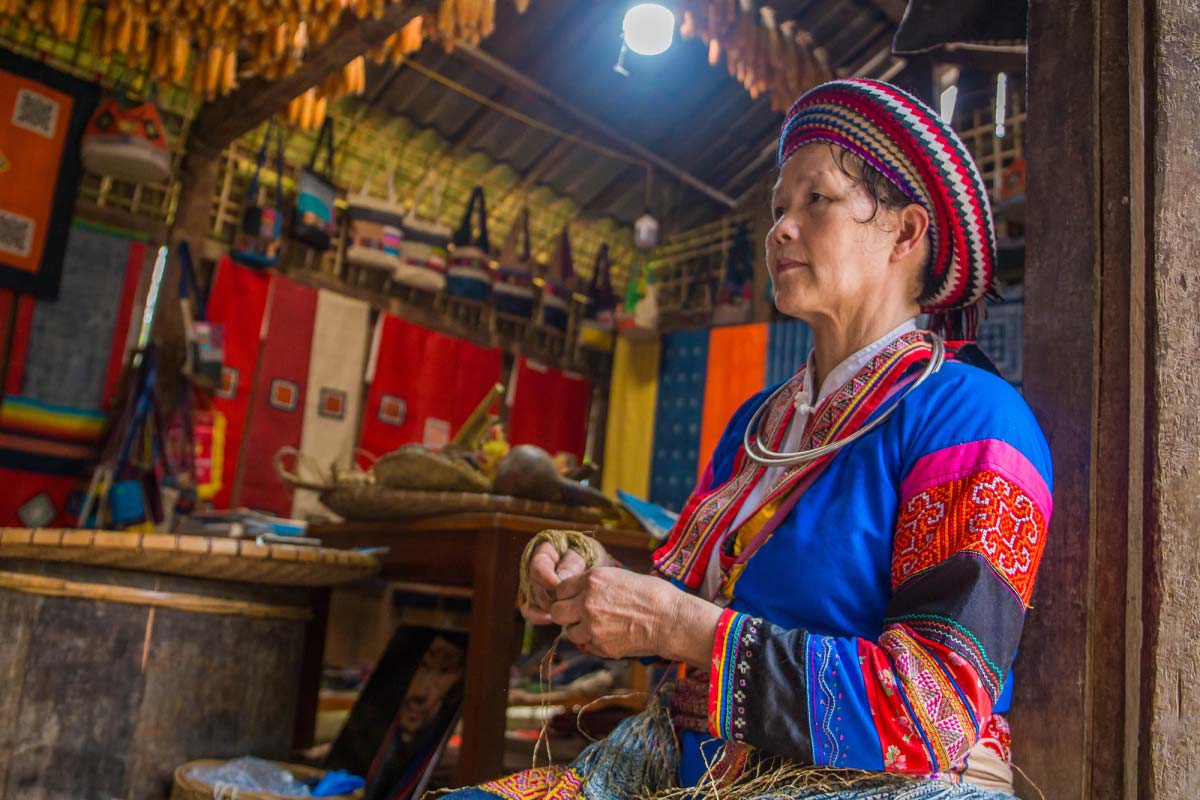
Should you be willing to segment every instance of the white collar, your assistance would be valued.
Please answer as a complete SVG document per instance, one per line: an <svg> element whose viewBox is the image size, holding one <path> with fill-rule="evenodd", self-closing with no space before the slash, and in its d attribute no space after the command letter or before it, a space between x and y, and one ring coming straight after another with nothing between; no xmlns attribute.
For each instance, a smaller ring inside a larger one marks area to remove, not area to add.
<svg viewBox="0 0 1200 800"><path fill-rule="evenodd" d="M815 349L810 351L805 372L802 390L796 397L794 401L798 413L810 413L828 397L840 389L864 367L868 364L873 357L897 339L917 329L916 318L912 318L901 324L878 339L852 354L841 362L824 378L815 401L813 399L813 382L815 355Z"/></svg>

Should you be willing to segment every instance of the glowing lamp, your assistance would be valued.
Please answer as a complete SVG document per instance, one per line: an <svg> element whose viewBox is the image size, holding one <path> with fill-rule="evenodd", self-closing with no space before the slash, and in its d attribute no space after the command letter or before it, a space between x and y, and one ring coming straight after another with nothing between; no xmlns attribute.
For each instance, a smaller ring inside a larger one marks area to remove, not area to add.
<svg viewBox="0 0 1200 800"><path fill-rule="evenodd" d="M667 8L656 3L644 3L632 7L626 14L623 24L624 40L629 49L641 55L650 56L658 55L666 51L672 44L675 24L674 14Z"/></svg>

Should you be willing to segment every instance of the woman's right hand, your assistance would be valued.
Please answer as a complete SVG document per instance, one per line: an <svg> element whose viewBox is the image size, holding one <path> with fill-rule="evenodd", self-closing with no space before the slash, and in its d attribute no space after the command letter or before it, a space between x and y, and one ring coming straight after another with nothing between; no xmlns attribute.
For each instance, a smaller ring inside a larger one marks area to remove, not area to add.
<svg viewBox="0 0 1200 800"><path fill-rule="evenodd" d="M556 600L556 592L558 587L564 580L584 573L588 567L580 554L572 550L561 556L553 545L545 541L535 550L530 562L530 580L533 599L532 604L523 605L520 610L525 618L536 625L546 625L551 624L550 608ZM608 562L607 556L603 554L597 565L602 565Z"/></svg>

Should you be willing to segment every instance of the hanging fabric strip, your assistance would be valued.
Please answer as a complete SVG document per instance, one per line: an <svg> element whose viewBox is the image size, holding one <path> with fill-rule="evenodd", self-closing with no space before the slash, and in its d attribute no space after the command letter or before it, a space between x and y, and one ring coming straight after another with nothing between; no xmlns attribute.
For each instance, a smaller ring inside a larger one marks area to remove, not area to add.
<svg viewBox="0 0 1200 800"><path fill-rule="evenodd" d="M439 447L447 442L466 420L476 405L500 379L502 356L498 349L481 347L471 342L432 331L383 312L378 319L367 373L368 389L359 447L377 456L382 456L404 444L416 442Z"/></svg>
<svg viewBox="0 0 1200 800"><path fill-rule="evenodd" d="M265 329L242 450L242 463L238 465L236 489L233 498L235 504L284 516L291 513L293 490L279 479L274 467L274 456L283 447L299 448L308 382L308 373L317 303L317 290L294 282L281 275L273 275L266 317Z"/></svg>
<svg viewBox="0 0 1200 800"><path fill-rule="evenodd" d="M602 487L605 494L615 496L617 490L623 490L639 498L652 498L651 473L656 433L655 416L660 390L659 373L662 348L658 339L638 341L618 336L615 344L607 418Z"/></svg>
<svg viewBox="0 0 1200 800"><path fill-rule="evenodd" d="M812 345L812 337L811 330L807 324L798 320L769 323L768 346L768 360L766 382L767 386L777 385L791 378L805 363Z"/></svg>
<svg viewBox="0 0 1200 800"><path fill-rule="evenodd" d="M509 439L512 444L532 444L543 448L553 456L563 453L570 454L578 464L583 459L586 442L588 412L590 404L590 382L581 376L563 372L520 357L517 366L515 387L510 387L512 410L509 422Z"/></svg>
<svg viewBox="0 0 1200 800"><path fill-rule="evenodd" d="M369 306L364 302L322 289L317 300L300 447L303 457L300 464L311 461L328 471L333 464L345 469L353 465L362 395L362 384L369 340ZM312 490L296 490L291 515L295 519L303 519L310 515L329 515Z"/></svg>
<svg viewBox="0 0 1200 800"><path fill-rule="evenodd" d="M702 469L715 449L728 421L745 401L764 387L766 374L767 324L751 324L711 329L700 443L700 459L697 470Z"/></svg>
<svg viewBox="0 0 1200 800"><path fill-rule="evenodd" d="M224 418L223 441L214 443L212 459L219 459L219 470L214 463L213 473L221 476L221 485L212 498L218 509L230 507L238 454L249 411L250 395L258 359L270 283L270 273L256 271L239 265L226 256L218 263L209 297L207 312L209 320L223 325L225 332L225 351L220 385L215 393L214 408Z"/></svg>

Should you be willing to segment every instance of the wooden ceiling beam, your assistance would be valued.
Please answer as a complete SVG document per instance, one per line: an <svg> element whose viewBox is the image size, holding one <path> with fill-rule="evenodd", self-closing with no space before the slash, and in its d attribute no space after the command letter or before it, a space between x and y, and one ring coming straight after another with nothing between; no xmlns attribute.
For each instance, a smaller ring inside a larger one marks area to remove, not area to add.
<svg viewBox="0 0 1200 800"><path fill-rule="evenodd" d="M576 107L544 86L491 55L475 47L461 46L454 51L470 63L520 91L543 99L572 118L581 125L601 134L634 156L645 160L663 172L669 174L680 182L710 197L726 207L733 207L734 199L637 142L630 139L598 119Z"/></svg>
<svg viewBox="0 0 1200 800"><path fill-rule="evenodd" d="M899 25L903 18L907 8L907 4L906 0L869 0L867 5L880 13L890 22L895 26Z"/></svg>
<svg viewBox="0 0 1200 800"><path fill-rule="evenodd" d="M380 18L358 18L348 11L344 13L337 27L325 44L310 51L295 72L288 76L272 81L261 78L252 78L232 93L203 106L190 127L189 139L191 147L212 152L221 150L277 113L284 111L292 99L341 69L352 59L383 43L412 19L433 7L433 0L417 0L416 2L392 3Z"/></svg>

